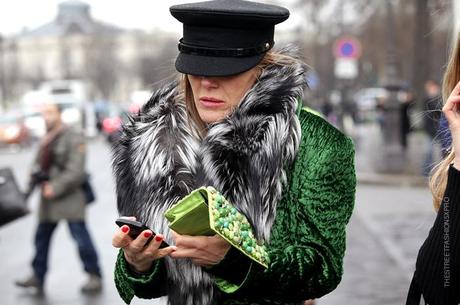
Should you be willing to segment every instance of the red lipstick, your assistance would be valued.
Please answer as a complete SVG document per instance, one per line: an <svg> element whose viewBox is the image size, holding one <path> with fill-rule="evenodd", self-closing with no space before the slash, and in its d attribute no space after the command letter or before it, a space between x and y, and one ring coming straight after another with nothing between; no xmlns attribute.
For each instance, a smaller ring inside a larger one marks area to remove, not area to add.
<svg viewBox="0 0 460 305"><path fill-rule="evenodd" d="M199 102L200 100L201 105L206 108L217 108L223 105L224 105L225 102L222 100L211 97L205 96L201 97L200 96Z"/></svg>

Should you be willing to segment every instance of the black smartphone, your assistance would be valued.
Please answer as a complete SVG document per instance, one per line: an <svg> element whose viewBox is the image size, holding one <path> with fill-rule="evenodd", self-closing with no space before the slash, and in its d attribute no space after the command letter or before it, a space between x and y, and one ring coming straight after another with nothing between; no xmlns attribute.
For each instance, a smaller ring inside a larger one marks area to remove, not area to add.
<svg viewBox="0 0 460 305"><path fill-rule="evenodd" d="M130 230L129 232L129 236L133 239L137 238L139 234L145 230L151 230L154 234L147 240L146 245L153 239L156 233L148 227L140 222L138 221L133 220L125 218L119 218L114 222L120 227L121 227L125 225L129 226ZM159 248L164 248L170 246L164 241L163 240Z"/></svg>

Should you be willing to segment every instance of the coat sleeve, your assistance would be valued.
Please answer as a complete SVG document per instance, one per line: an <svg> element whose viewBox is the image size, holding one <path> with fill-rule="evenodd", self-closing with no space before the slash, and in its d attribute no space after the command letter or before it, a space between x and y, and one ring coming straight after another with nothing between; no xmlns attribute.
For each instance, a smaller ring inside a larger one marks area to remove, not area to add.
<svg viewBox="0 0 460 305"><path fill-rule="evenodd" d="M155 261L149 273L144 275L134 274L130 269L124 257L123 251L120 250L115 267L114 275L115 285L120 296L125 303L129 305L134 296L146 299L157 298L166 295L166 272L163 259Z"/></svg>
<svg viewBox="0 0 460 305"><path fill-rule="evenodd" d="M217 277L230 280L236 277L245 278L244 282L235 293L248 298L297 302L322 296L333 290L341 280L345 250L346 226L350 218L354 205L356 181L354 166L354 147L352 141L342 135L330 143L319 143L323 149L307 147L300 152L294 168L293 177L290 183L292 198L288 198L289 206L279 207L276 220L271 232L271 241L268 247L270 262L269 267L264 270L250 263L241 254L240 265L250 272L245 276L234 273L235 257L225 259L219 264Z"/></svg>
<svg viewBox="0 0 460 305"><path fill-rule="evenodd" d="M50 182L56 197L60 197L66 193L73 190L82 184L84 180L85 170L85 161L86 149L83 136L79 134L71 134L73 135L66 134L66 154L68 154L65 164L58 175L52 176Z"/></svg>

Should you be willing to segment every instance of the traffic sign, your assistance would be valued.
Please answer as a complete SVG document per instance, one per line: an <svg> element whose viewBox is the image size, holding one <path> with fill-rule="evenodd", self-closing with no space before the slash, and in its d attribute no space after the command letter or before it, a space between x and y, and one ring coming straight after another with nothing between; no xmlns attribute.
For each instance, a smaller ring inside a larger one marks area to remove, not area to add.
<svg viewBox="0 0 460 305"><path fill-rule="evenodd" d="M333 51L336 58L343 58L358 59L361 55L361 44L356 38L349 36L345 36L336 40L334 44Z"/></svg>
<svg viewBox="0 0 460 305"><path fill-rule="evenodd" d="M358 75L358 62L356 59L352 58L337 58L335 62L334 70L334 74L336 78L343 79L353 79L357 77Z"/></svg>

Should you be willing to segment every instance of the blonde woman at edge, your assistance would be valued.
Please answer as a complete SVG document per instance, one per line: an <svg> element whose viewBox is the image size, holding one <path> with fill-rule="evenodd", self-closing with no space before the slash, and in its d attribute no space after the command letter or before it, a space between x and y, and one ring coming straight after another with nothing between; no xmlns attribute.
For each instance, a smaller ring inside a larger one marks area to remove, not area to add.
<svg viewBox="0 0 460 305"><path fill-rule="evenodd" d="M455 305L460 304L460 222L460 154L455 154L460 151L460 36L449 62L444 78L443 87L443 96L445 104L442 110L449 124L449 128L452 136L452 145L450 153L434 170L430 183L435 208L438 213L433 226L427 238L419 251L416 264L416 270L410 286L406 305L419 305L422 295L427 305Z"/></svg>

